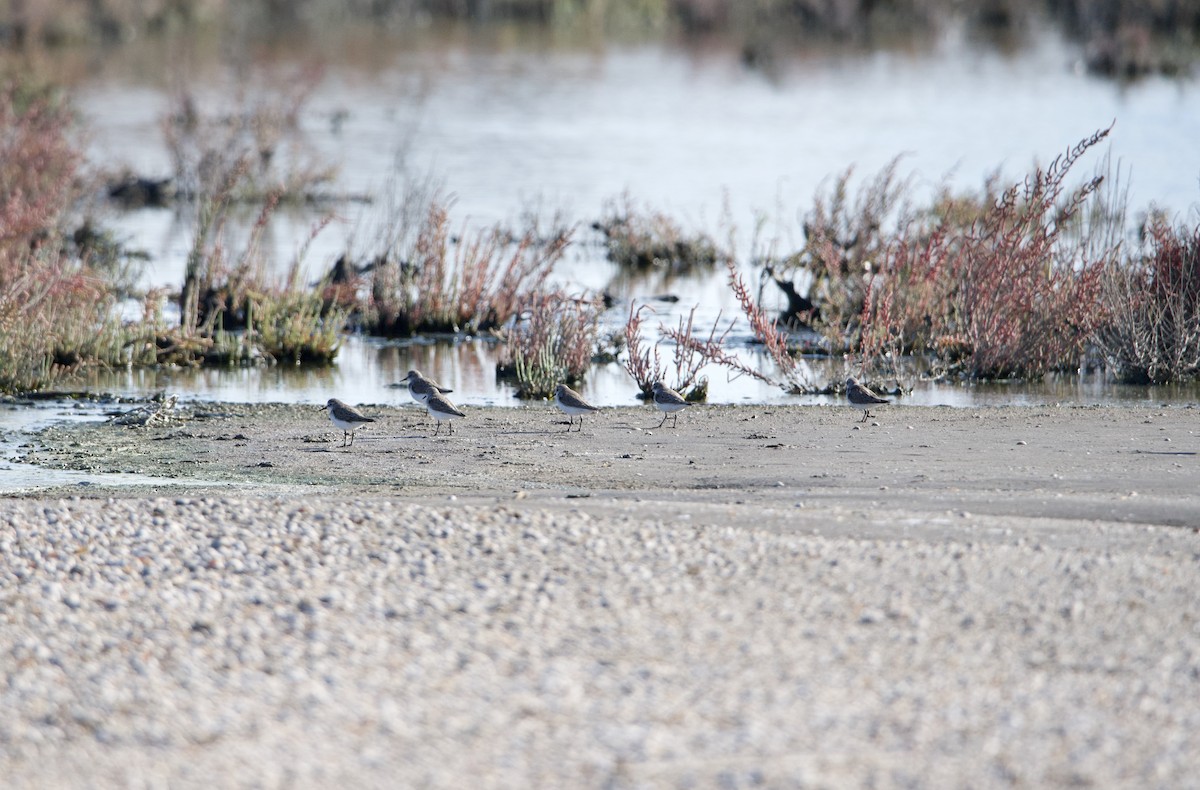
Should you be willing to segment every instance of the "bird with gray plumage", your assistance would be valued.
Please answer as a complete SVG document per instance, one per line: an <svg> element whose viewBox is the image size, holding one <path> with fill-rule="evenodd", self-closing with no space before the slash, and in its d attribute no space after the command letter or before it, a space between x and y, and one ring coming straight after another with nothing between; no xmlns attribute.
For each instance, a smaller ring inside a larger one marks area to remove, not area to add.
<svg viewBox="0 0 1200 790"><path fill-rule="evenodd" d="M347 441L352 446L354 438L355 431L368 423L375 422L374 418L367 417L354 408L336 398L332 398L320 409L328 410L330 419L334 426L344 431L343 447L347 446Z"/></svg>
<svg viewBox="0 0 1200 790"><path fill-rule="evenodd" d="M435 430L435 437L440 431L440 425L443 420L449 423L449 434L453 436L453 419L467 416L443 395L439 392L433 392L427 398L424 403L428 414L434 417L437 423Z"/></svg>
<svg viewBox="0 0 1200 790"><path fill-rule="evenodd" d="M890 403L890 400L877 395L852 375L846 379L846 395L850 403L863 411L863 418L859 422L863 422L875 416L870 413L870 406Z"/></svg>
<svg viewBox="0 0 1200 790"><path fill-rule="evenodd" d="M448 394L454 391L452 389L443 387L431 378L425 376L418 370L410 369L403 380L407 383L412 398L419 403L423 404L432 393Z"/></svg>
<svg viewBox="0 0 1200 790"><path fill-rule="evenodd" d="M672 428L676 427L677 412L690 405L682 395L661 382L655 382L652 388L652 399L656 408L664 413L663 419L657 427L661 429L669 416L672 420Z"/></svg>
<svg viewBox="0 0 1200 790"><path fill-rule="evenodd" d="M565 384L560 383L556 387L554 395L554 402L559 409L569 416L567 432L571 430L575 416L579 416L579 431L582 431L583 415L590 412L597 412L598 408L590 404L577 392Z"/></svg>

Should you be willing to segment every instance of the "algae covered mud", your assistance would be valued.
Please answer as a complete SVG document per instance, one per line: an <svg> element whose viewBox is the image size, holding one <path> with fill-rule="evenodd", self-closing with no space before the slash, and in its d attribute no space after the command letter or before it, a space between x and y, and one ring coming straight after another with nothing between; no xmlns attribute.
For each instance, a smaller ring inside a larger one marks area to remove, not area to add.
<svg viewBox="0 0 1200 790"><path fill-rule="evenodd" d="M134 428L98 422L44 427L22 447L24 461L52 468L100 470L92 487L27 492L0 503L0 648L7 680L0 688L0 773L9 787L163 784L180 787L455 786L512 787L1187 785L1200 758L1200 423L1196 408L888 408L864 426L848 407L691 407L665 431L650 408L605 409L575 434L553 408L469 409L452 437L432 437L417 408L362 408L377 419L349 447L316 407L257 405L180 409L173 422ZM108 470L142 474L159 481L142 487L104 487Z"/></svg>

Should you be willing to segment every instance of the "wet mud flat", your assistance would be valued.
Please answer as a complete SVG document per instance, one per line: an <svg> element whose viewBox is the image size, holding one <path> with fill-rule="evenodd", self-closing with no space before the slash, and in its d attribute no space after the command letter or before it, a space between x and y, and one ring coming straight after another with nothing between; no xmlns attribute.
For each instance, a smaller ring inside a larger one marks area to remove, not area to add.
<svg viewBox="0 0 1200 790"><path fill-rule="evenodd" d="M650 407L611 408L586 418L582 431L566 432L567 418L548 404L512 409L468 407L450 435L415 405L361 407L377 421L358 430L350 447L322 410L308 405L195 405L179 409L174 420L145 428L104 423L66 424L41 430L20 449L20 460L44 467L97 473L93 484L104 496L238 492L400 497L413 502L495 503L526 499L541 506L602 507L631 502L647 509L673 502L725 506L750 514L735 521L759 525L761 513L823 505L946 513L1089 519L1167 526L1200 526L1200 409L1188 406L1110 407L877 408L874 420L861 425L856 409L822 406L694 406L681 413L675 429ZM104 486L105 473L146 475L162 484ZM66 486L34 493L74 495L87 492Z"/></svg>
<svg viewBox="0 0 1200 790"><path fill-rule="evenodd" d="M97 472L93 485L28 492L0 501L0 655L5 656L0 772L13 787L166 784L182 786L462 786L836 786L1187 785L1200 758L1200 414L1187 407L1113 408L882 409L864 426L848 408L696 406L665 430L651 409L606 409L574 434L553 408L469 409L452 437L436 436L416 408L362 407L377 419L349 446L313 406L224 406L199 409L185 420L146 429L97 424L49 427L21 448L27 462ZM105 487L103 471L142 474L164 482Z"/></svg>

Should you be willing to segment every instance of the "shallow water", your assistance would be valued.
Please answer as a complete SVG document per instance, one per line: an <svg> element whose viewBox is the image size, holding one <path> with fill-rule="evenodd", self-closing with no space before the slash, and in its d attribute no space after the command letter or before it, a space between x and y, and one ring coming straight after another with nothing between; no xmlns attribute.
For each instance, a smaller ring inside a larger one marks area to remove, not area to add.
<svg viewBox="0 0 1200 790"><path fill-rule="evenodd" d="M1195 216L1200 162L1200 102L1190 82L1151 78L1126 86L1082 74L1075 50L1047 33L1010 52L952 36L928 52L806 53L780 61L769 75L743 67L733 46L687 48L668 43L565 46L535 36L446 35L432 30L417 43L372 39L342 60L325 52L324 73L301 120L307 140L324 158L339 165L338 190L383 197L403 155L403 174L431 175L453 194L455 223L466 225L519 224L523 211L561 215L586 227L621 195L715 234L732 224L746 246L758 215L783 249L799 244L799 221L820 185L852 164L867 178L901 155L900 174L911 175L919 195L946 181L960 188L978 188L997 167L1011 180L1116 119L1107 150L1123 171L1133 210L1156 203L1181 216ZM114 376L112 389L142 394L167 386L209 398L321 402L331 394L356 402L381 402L398 394L388 386L413 365L453 382L466 402L508 404L512 394L494 377L494 355L486 344L392 347L351 339L332 371L141 372ZM176 75L149 55L100 68L77 88L89 125L93 160L111 166L123 162L145 176L166 176L171 166L159 126ZM565 287L580 294L606 289L619 299L606 326L623 324L630 302L665 292L680 297L675 305L654 303L667 326L696 305L699 326L737 313L722 274L667 282L623 281L593 239L582 233L557 275ZM140 284L179 288L191 236L190 219L169 209L122 213L113 222L128 243L152 254ZM313 279L346 249L365 257L387 212L382 199L370 205L346 204L338 221L318 236L304 261ZM272 224L266 241L282 268L297 255L316 215L283 211ZM769 401L787 396L745 378L729 383L715 370L710 397L717 401ZM589 377L589 394L600 404L628 403L629 379L616 368L599 368ZM210 62L191 68L193 90L213 101L231 89L230 75ZM975 404L995 397L1040 400L1037 387L985 396L982 388L940 388L928 397ZM286 73L312 60L309 54L284 50L256 67ZM1081 179L1102 163L1095 153L1076 172ZM1125 398L1108 388L1085 399Z"/></svg>
<svg viewBox="0 0 1200 790"><path fill-rule="evenodd" d="M99 471L82 471L51 468L16 460L26 452L22 448L28 434L52 424L66 422L97 422L105 420L113 409L124 411L122 407L91 402L46 401L30 404L0 404L0 494L27 493L48 488L63 489L75 486L81 493L94 485L117 486L138 486L145 485L168 486L179 481L140 474Z"/></svg>
<svg viewBox="0 0 1200 790"><path fill-rule="evenodd" d="M241 370L130 370L95 373L84 379L63 381L64 389L77 388L135 398L162 391L176 393L186 400L238 402L322 404L331 396L359 404L408 405L418 410L401 380L410 368L416 368L455 390L450 398L460 405L479 406L550 408L546 402L517 400L512 385L495 377L496 344L474 339L449 342L396 344L353 336L347 339L337 365L326 368L284 366ZM1121 404L1152 406L1164 403L1200 402L1200 384L1149 387L1119 385L1096 374L1083 376L1052 376L1043 381L960 385L923 381L914 375L899 381L907 391L895 404L901 408L938 405L961 407ZM845 404L841 396L791 395L776 386L745 376L731 380L724 369L710 367L703 372L709 380L709 403L750 403ZM641 404L633 379L619 364L594 365L581 391L593 404L603 407ZM841 359L806 359L812 381L821 386L846 374ZM773 365L757 351L745 350L742 355L756 368L770 375Z"/></svg>

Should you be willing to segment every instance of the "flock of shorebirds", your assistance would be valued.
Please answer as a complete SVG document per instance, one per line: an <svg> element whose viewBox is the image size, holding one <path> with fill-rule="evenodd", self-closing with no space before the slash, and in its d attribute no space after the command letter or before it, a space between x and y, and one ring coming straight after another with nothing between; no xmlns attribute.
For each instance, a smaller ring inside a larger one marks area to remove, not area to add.
<svg viewBox="0 0 1200 790"><path fill-rule="evenodd" d="M453 419L467 416L445 396L453 391L416 370L410 370L404 379L414 400L423 405L436 422L434 436L438 435L442 421L447 423L449 434L453 435ZM327 410L334 426L343 431L343 446L352 445L356 429L375 421L337 398L331 398L322 409ZM557 384L554 395L554 404L568 416L568 432L576 425L575 418L579 418L577 431L582 431L583 418L585 414L597 412L599 408L590 404L577 392L565 384ZM652 388L652 403L664 415L657 428L661 428L670 417L675 428L678 412L690 405L681 394L660 382L655 382ZM875 405L889 403L888 399L878 396L852 375L846 382L846 394L849 402L863 411L862 423L871 417L870 408Z"/></svg>

